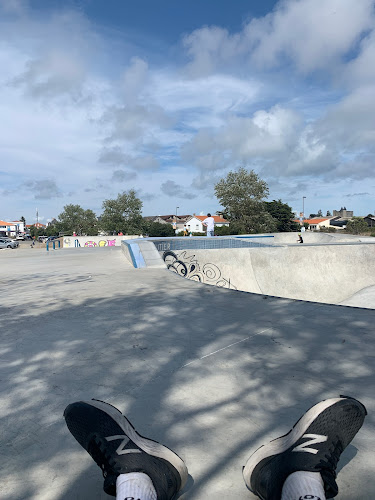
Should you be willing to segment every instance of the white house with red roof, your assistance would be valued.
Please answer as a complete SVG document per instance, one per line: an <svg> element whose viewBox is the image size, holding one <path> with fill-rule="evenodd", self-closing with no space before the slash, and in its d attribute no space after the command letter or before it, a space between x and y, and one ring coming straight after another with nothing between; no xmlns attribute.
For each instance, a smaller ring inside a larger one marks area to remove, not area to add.
<svg viewBox="0 0 375 500"><path fill-rule="evenodd" d="M203 224L203 222L207 217L207 215L195 215L195 214L187 219L186 224L187 228L192 232L196 233L197 232L206 232L206 228ZM229 226L230 222L222 217L218 215L213 215L215 227Z"/></svg>
<svg viewBox="0 0 375 500"><path fill-rule="evenodd" d="M325 228L334 227L337 229L342 229L341 227L337 227L330 224L330 221L338 219L338 217L328 217L323 218L307 218L302 221L306 222L310 225L308 229L313 231L320 230L320 228ZM300 219L295 219L295 223L296 222L300 223Z"/></svg>
<svg viewBox="0 0 375 500"><path fill-rule="evenodd" d="M24 233L25 229L23 221L6 221L0 220L0 236L15 236L20 233Z"/></svg>

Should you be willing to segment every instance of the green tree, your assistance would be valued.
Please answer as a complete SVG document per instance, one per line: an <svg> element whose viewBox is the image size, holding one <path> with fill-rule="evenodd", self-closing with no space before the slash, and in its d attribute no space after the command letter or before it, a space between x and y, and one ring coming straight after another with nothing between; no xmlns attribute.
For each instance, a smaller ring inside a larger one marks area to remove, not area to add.
<svg viewBox="0 0 375 500"><path fill-rule="evenodd" d="M231 227L235 228L237 233L252 233L271 232L276 230L277 223L265 208L264 199L269 195L269 190L266 182L259 177L253 170L248 171L243 166L237 171L230 171L227 176L219 181L215 186L215 194L224 209L223 212L225 218L231 222Z"/></svg>
<svg viewBox="0 0 375 500"><path fill-rule="evenodd" d="M369 231L368 230L368 226L366 222L363 218L359 217L354 217L350 220L349 220L346 226L346 231L349 233L354 234L358 234Z"/></svg>
<svg viewBox="0 0 375 500"><path fill-rule="evenodd" d="M265 202L265 207L268 212L277 222L277 231L280 232L298 231L300 225L294 221L295 216L291 208L288 204L284 203L280 200L274 200L271 202Z"/></svg>
<svg viewBox="0 0 375 500"><path fill-rule="evenodd" d="M328 210L326 213L326 217L331 217L332 216L330 211Z"/></svg>
<svg viewBox="0 0 375 500"><path fill-rule="evenodd" d="M72 234L74 232L78 235L86 234L94 236L98 234L98 222L95 214L91 209L85 210L79 205L70 204L65 206L63 212L58 216L58 220L55 226L55 231L60 232L68 233Z"/></svg>
<svg viewBox="0 0 375 500"><path fill-rule="evenodd" d="M319 217L323 217L323 214L321 209L319 209L317 215Z"/></svg>
<svg viewBox="0 0 375 500"><path fill-rule="evenodd" d="M116 199L111 199L103 201L103 212L100 218L100 227L105 231L111 233L117 233L121 231L125 234L135 234L143 232L144 224L141 213L143 203L136 195L136 191L132 189L127 192L119 193Z"/></svg>

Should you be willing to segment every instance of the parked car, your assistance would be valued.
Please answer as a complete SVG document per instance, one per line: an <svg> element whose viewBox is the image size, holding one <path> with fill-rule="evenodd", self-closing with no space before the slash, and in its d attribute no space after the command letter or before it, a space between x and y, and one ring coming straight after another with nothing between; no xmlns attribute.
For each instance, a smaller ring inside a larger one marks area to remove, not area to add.
<svg viewBox="0 0 375 500"><path fill-rule="evenodd" d="M0 238L0 248L11 248L13 249L18 247L19 246L19 242L14 240L4 238Z"/></svg>
<svg viewBox="0 0 375 500"><path fill-rule="evenodd" d="M23 234L19 234L16 236L16 240L25 240L25 235Z"/></svg>

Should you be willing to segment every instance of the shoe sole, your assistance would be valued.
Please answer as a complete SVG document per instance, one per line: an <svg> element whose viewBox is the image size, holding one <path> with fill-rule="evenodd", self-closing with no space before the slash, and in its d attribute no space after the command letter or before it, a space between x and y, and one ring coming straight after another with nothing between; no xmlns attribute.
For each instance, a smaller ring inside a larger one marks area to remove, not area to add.
<svg viewBox="0 0 375 500"><path fill-rule="evenodd" d="M287 450L297 441L303 436L308 428L318 416L328 408L343 400L353 400L360 404L355 398L339 397L322 401L311 408L305 413L287 434L272 441L265 445L263 445L259 448L251 455L243 469L243 475L246 485L251 492L251 485L250 487L251 476L256 466L263 460L269 457L283 453Z"/></svg>
<svg viewBox="0 0 375 500"><path fill-rule="evenodd" d="M183 460L175 453L170 449L157 442L144 437L139 434L128 419L115 407L107 403L97 400L92 400L90 401L81 401L84 403L93 406L102 411L112 418L123 430L126 435L141 449L146 453L150 455L164 460L170 463L179 473L181 480L180 491L185 486L188 476L188 470Z"/></svg>

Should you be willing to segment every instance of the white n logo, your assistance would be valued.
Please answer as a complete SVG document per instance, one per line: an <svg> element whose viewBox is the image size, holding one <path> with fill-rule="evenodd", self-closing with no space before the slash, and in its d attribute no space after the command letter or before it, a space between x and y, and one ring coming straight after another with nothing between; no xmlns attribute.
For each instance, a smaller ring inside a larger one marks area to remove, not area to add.
<svg viewBox="0 0 375 500"><path fill-rule="evenodd" d="M116 450L117 455L122 455L130 453L141 453L141 451L137 449L124 449L127 444L130 440L126 435L114 435L116 436L112 436L104 438L108 441L108 442L116 440L121 440L120 444Z"/></svg>
<svg viewBox="0 0 375 500"><path fill-rule="evenodd" d="M301 437L309 440L303 443L302 443L296 447L291 451L296 452L306 452L314 454L318 453L318 449L312 448L307 447L307 446L320 443L327 441L328 437L323 435L313 434L306 434Z"/></svg>

